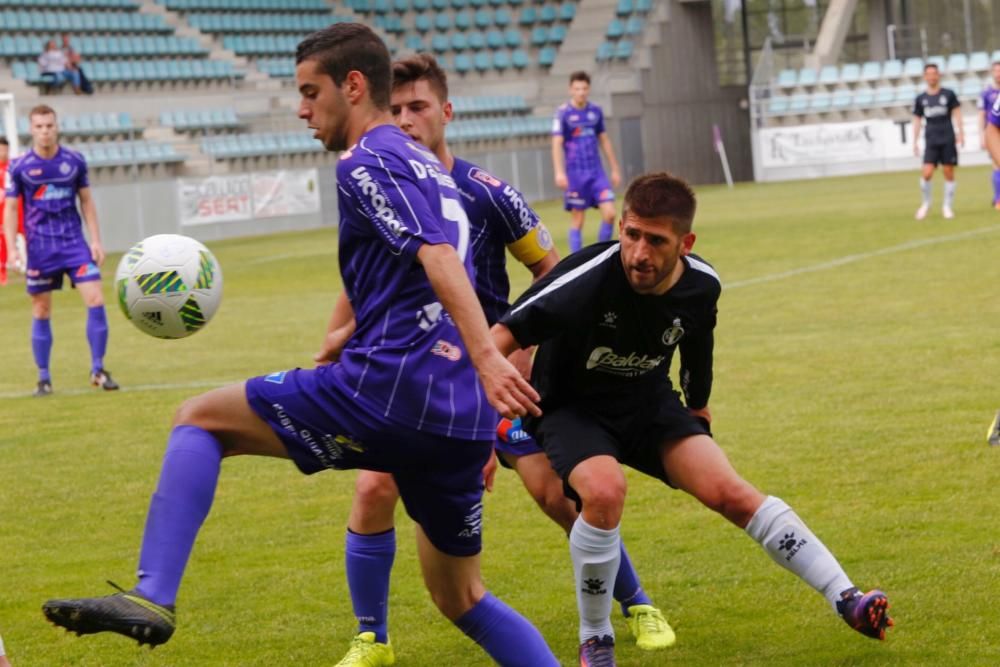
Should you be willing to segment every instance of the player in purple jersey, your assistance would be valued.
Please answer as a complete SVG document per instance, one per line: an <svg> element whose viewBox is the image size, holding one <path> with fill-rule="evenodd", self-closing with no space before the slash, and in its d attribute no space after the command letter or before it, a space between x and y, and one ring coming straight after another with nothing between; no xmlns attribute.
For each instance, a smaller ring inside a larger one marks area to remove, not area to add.
<svg viewBox="0 0 1000 667"><path fill-rule="evenodd" d="M543 415L526 417L526 428L536 437L565 484L566 493L579 500L582 510L569 536L580 619L580 664L584 667L614 667L614 633L609 619L612 603L608 583L619 569L620 541L619 528L627 494L623 464L688 493L745 531L777 562L821 593L854 630L880 640L890 624L887 598L880 590L861 594L829 551L784 501L763 494L738 474L709 433L712 416L708 406L713 377L714 334L721 283L713 267L691 252L695 239L692 226L696 205L694 193L686 183L663 172L637 177L625 193L619 243L597 244L567 258L517 299L493 330L499 348L507 353L527 345L538 345L532 376L542 397ZM668 373L676 349L680 349L680 386L685 402L674 390Z"/></svg>
<svg viewBox="0 0 1000 667"><path fill-rule="evenodd" d="M986 136L989 123L988 116L989 112L993 108L1000 93L1000 62L993 62L991 68L992 83L982 93L979 102L980 112L981 148L986 149ZM993 195L992 204L996 210L1000 210L1000 163L994 160L992 175Z"/></svg>
<svg viewBox="0 0 1000 667"><path fill-rule="evenodd" d="M133 590L106 597L48 601L43 610L52 622L82 633L113 631L153 645L167 641L174 631L176 595L194 540L211 506L223 458L241 453L290 459L307 475L329 468L363 468L392 473L408 513L417 522L418 551L427 588L439 610L502 665L531 667L559 665L542 637L529 622L484 590L479 571L482 524L482 469L491 454L496 411L517 415L538 412L535 392L494 346L471 284L468 222L452 180L435 156L400 132L389 113L391 70L388 49L371 29L358 23L337 23L304 39L296 52L296 80L301 96L299 114L329 150L343 150L337 165L340 219L339 260L345 290L357 320L336 364L273 373L209 392L181 405L168 443L157 491L151 502L139 561L138 584Z"/></svg>
<svg viewBox="0 0 1000 667"><path fill-rule="evenodd" d="M509 286L505 254L507 250L531 271L535 280L545 275L558 261L547 231L516 189L479 167L453 156L444 135L453 114L448 98L447 77L430 54L419 54L394 62L391 107L399 127L413 139L430 148L455 179L470 223L476 292L491 325L509 308ZM374 667L391 664L393 650L388 638L388 589L395 550L394 513L398 491L391 475L369 471L359 471L346 538L346 573L360 631L338 667ZM517 442L497 442L497 451L506 465L516 470L532 496L545 512L568 532L577 516L574 504L563 496L562 483L538 446ZM621 568L615 590L641 647L653 649L671 645L675 638L672 630L644 592L634 571L628 564ZM342 340L335 335L317 356L319 362L337 358L339 350L328 346ZM530 354L515 353L526 375L530 370ZM333 322L330 330L336 331L348 322Z"/></svg>
<svg viewBox="0 0 1000 667"><path fill-rule="evenodd" d="M610 139L605 129L602 109L589 101L590 77L585 71L575 71L570 76L570 102L560 105L555 114L552 132L552 155L556 185L565 191L564 198L565 209L571 212L571 228L569 234L570 253L582 248L582 232L586 209L598 207L602 220L598 235L599 242L612 239L616 214L613 189L620 185L620 171ZM611 170L610 184L602 166L599 148L603 151Z"/></svg>
<svg viewBox="0 0 1000 667"><path fill-rule="evenodd" d="M59 144L56 112L50 107L40 104L31 110L29 117L33 148L11 165L7 173L4 234L15 264L21 261L15 241L18 216L18 197L24 201L25 221L27 290L31 300L33 317L31 339L39 377L34 396L47 396L53 392L49 364L53 339L50 323L52 301L51 292L62 288L64 275L68 275L72 286L78 289L88 309L86 332L91 352L90 383L106 390L117 390L118 386L103 365L108 336L108 326L100 280L100 267L105 259L95 207L90 188L86 161L82 155ZM88 244L76 203L78 198L90 239Z"/></svg>

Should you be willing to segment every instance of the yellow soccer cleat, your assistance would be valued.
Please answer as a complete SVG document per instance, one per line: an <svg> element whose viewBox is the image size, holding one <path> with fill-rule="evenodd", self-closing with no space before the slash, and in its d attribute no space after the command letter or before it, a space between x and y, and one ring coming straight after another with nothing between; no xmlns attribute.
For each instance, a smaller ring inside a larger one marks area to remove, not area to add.
<svg viewBox="0 0 1000 667"><path fill-rule="evenodd" d="M628 615L625 620L635 639L638 647L645 650L658 650L672 646L676 641L676 635L658 608L650 605L636 605L628 607Z"/></svg>
<svg viewBox="0 0 1000 667"><path fill-rule="evenodd" d="M377 642L375 632L361 632L352 641L350 649L344 657L335 667L377 667L390 666L395 663L395 656L390 642L383 643Z"/></svg>

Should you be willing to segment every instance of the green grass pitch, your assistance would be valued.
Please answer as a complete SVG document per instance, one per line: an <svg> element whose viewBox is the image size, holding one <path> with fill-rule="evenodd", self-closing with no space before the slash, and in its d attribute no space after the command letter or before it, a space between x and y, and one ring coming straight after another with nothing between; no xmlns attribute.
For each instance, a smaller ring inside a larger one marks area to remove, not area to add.
<svg viewBox="0 0 1000 667"><path fill-rule="evenodd" d="M955 221L943 221L937 204L928 220L915 222L917 172L791 183L700 189L696 251L715 265L723 280L712 402L717 438L740 471L763 490L786 499L835 553L859 587L887 590L898 625L882 645L848 630L821 597L775 564L749 538L684 495L632 473L622 533L644 583L678 632L677 647L649 655L634 647L616 609L619 665L994 665L997 661L996 597L1000 594L1000 547L996 517L1000 449L987 447L984 434L1000 403L1000 214L988 207L988 171L961 170ZM0 628L14 665L162 666L333 665L341 656L355 630L343 572L343 536L355 474L331 472L304 478L287 461L227 459L212 512L199 538L180 594L178 631L169 643L151 652L116 634L77 638L46 624L39 607L49 597L110 594L105 578L131 587L143 523L175 406L208 387L311 362L339 286L333 230L210 243L225 270L226 290L221 310L205 330L185 341L157 341L138 332L110 306L111 338L107 364L127 391L104 395L88 387L83 305L71 290L55 295L53 372L56 394L42 401L27 397L33 386L28 303L18 282L0 290ZM533 505L512 473L502 470L487 505L483 570L489 588L535 622L566 666L576 662L576 613L566 539ZM390 630L400 666L485 666L490 660L435 611L420 581L409 519L398 512L399 551L392 581ZM538 207L557 240L565 240L566 215L553 203ZM514 267L515 293L527 285L528 272ZM596 235L596 217L589 218L587 237ZM110 258L104 273L112 276L118 257Z"/></svg>

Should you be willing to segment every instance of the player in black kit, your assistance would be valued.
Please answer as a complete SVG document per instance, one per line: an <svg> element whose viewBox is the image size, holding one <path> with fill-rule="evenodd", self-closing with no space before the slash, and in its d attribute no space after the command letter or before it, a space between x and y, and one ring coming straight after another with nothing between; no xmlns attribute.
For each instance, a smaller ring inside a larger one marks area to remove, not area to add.
<svg viewBox="0 0 1000 667"><path fill-rule="evenodd" d="M853 629L881 640L890 621L886 596L878 589L862 595L829 551L783 500L765 495L739 476L710 434L711 415L708 405L712 382L714 331L721 283L713 267L690 251L696 239L691 229L696 206L693 192L684 181L662 172L641 176L629 186L619 227L620 242L594 244L565 259L520 297L492 331L502 353L539 344L531 378L541 397L542 416L525 419L525 427L537 440L564 481L566 491L583 509L569 536L580 615L581 665L613 665L614 637L609 618L612 599L608 584L615 579L619 555L619 526L626 493L622 463L689 493L744 530L777 562L823 594ZM669 378L670 363L676 348L680 349L682 403Z"/></svg>
<svg viewBox="0 0 1000 667"><path fill-rule="evenodd" d="M930 63L924 67L924 77L928 89L916 97L913 111L914 119L914 132L913 136L914 154L919 156L919 142L922 124L926 118L926 127L924 131L925 145L920 185L922 196L922 203L915 216L918 221L926 217L932 201L932 188L931 179L938 164L942 165L945 182L942 214L947 220L955 217L952 207L955 190L955 168L958 163L958 146L964 146L964 134L959 101L953 90L940 87L940 73L937 65ZM958 127L957 146L954 125Z"/></svg>

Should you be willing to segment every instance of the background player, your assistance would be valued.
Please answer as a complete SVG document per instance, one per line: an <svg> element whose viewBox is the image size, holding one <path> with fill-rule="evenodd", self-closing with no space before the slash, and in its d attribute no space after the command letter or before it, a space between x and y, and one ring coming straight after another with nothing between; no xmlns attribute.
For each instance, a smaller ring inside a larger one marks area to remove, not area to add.
<svg viewBox="0 0 1000 667"><path fill-rule="evenodd" d="M940 73L937 65L930 63L924 67L924 79L928 88L916 97L913 111L914 119L914 132L913 136L914 154L919 156L919 141L924 118L927 124L924 133L925 144L920 184L922 203L915 215L916 220L925 219L932 201L932 178L937 165L941 165L945 180L942 214L947 220L955 217L952 206L956 187L955 178L955 168L958 163L958 146L964 146L964 133L959 100L952 90L940 87ZM957 141L954 126L958 127Z"/></svg>
<svg viewBox="0 0 1000 667"><path fill-rule="evenodd" d="M565 191L564 198L565 209L571 212L571 227L569 233L569 248L572 253L582 248L582 233L586 209L598 207L602 220L598 235L599 242L612 239L615 213L613 188L618 188L621 179L619 168L610 139L605 129L602 109L589 101L590 77L585 71L575 71L570 76L570 102L562 104L555 113L552 135L552 155L556 185ZM611 171L610 185L602 165L598 146L603 151Z"/></svg>
<svg viewBox="0 0 1000 667"><path fill-rule="evenodd" d="M981 148L987 149L986 141L987 129L989 123L987 117L997 98L1000 93L1000 62L993 62L991 68L992 82L983 92L979 101L980 111ZM993 196L992 203L995 209L1000 210L1000 163L994 161L992 175Z"/></svg>
<svg viewBox="0 0 1000 667"><path fill-rule="evenodd" d="M105 259L95 206L89 184L87 165L82 155L59 144L56 113L50 106L38 105L29 112L29 121L33 148L18 159L8 171L4 223L6 243L16 262L23 261L15 244L18 218L18 197L23 198L25 213L27 290L31 299L33 319L31 341L38 374L35 396L45 396L53 393L49 364L53 338L50 324L52 291L61 289L65 274L69 276L72 286L78 289L88 310L86 333L91 352L90 384L108 390L117 390L118 386L103 364L108 338L108 326L100 280L100 267ZM78 198L90 241L85 239L76 202Z"/></svg>
<svg viewBox="0 0 1000 667"><path fill-rule="evenodd" d="M102 598L48 601L43 609L51 621L78 632L114 631L153 644L166 642L173 633L176 595L194 540L211 506L223 456L246 454L292 459L304 474L331 468L368 468L392 473L407 510L417 523L417 544L425 582L438 609L502 665L550 667L558 663L533 625L487 592L479 575L482 521L482 468L493 452L491 436L497 417L490 404L511 415L537 409L535 392L493 345L486 322L469 280L468 223L452 181L436 158L399 131L389 114L390 60L386 45L363 24L339 22L301 41L296 52L296 82L302 97L299 114L329 150L343 151L337 165L340 216L339 251L342 280L356 315L356 328L336 364L271 374L204 394L183 404L177 415L146 524L136 590ZM415 311L425 314L419 324L413 320Z"/></svg>
<svg viewBox="0 0 1000 667"><path fill-rule="evenodd" d="M12 257L13 252L9 255L7 249L6 235L3 231L3 223L5 212L5 186L0 186L0 286L5 285L7 281L8 262ZM5 137L0 137L0 185L5 183L11 157L9 143ZM17 234L23 235L23 206L19 201Z"/></svg>
<svg viewBox="0 0 1000 667"><path fill-rule="evenodd" d="M619 567L619 527L624 505L626 486L622 463L685 491L744 530L777 562L820 591L853 628L871 637L884 638L887 602L880 590L862 596L827 549L783 500L762 494L738 475L709 433L714 333L721 284L713 268L691 252L696 237L691 229L695 211L695 195L684 181L662 173L638 177L626 191L619 243L598 244L568 258L521 296L493 330L499 348L506 353L526 345L539 344L531 377L540 390L543 415L526 417L527 428L538 440L571 494L581 501L582 511L569 536L580 615L581 664L585 666L613 664L614 635L609 618L611 600L607 584ZM668 373L673 353L680 346L680 377L687 407L673 390Z"/></svg>
<svg viewBox="0 0 1000 667"><path fill-rule="evenodd" d="M448 96L447 77L430 54L418 54L393 63L392 111L399 127L413 139L430 148L456 181L470 223L476 292L489 322L494 324L509 306L509 281L506 271L505 247L539 279L558 262L548 232L517 190L479 167L453 156L445 139L445 128L454 115ZM390 576L395 552L394 513L398 492L390 474L362 470L358 474L346 541L346 570L359 631L340 667L391 665L393 650L388 640L388 597ZM516 470L539 505L568 532L577 515L574 505L563 496L561 482L539 448L523 449L514 443L497 447L505 462ZM652 606L631 566L623 566L615 589L642 648L660 648L673 643L674 635L659 611ZM317 358L318 362L336 360L343 336L336 333L348 322L332 322L333 338L329 338ZM530 356L521 351L520 366L530 373ZM345 317L351 317L349 304L341 304Z"/></svg>

